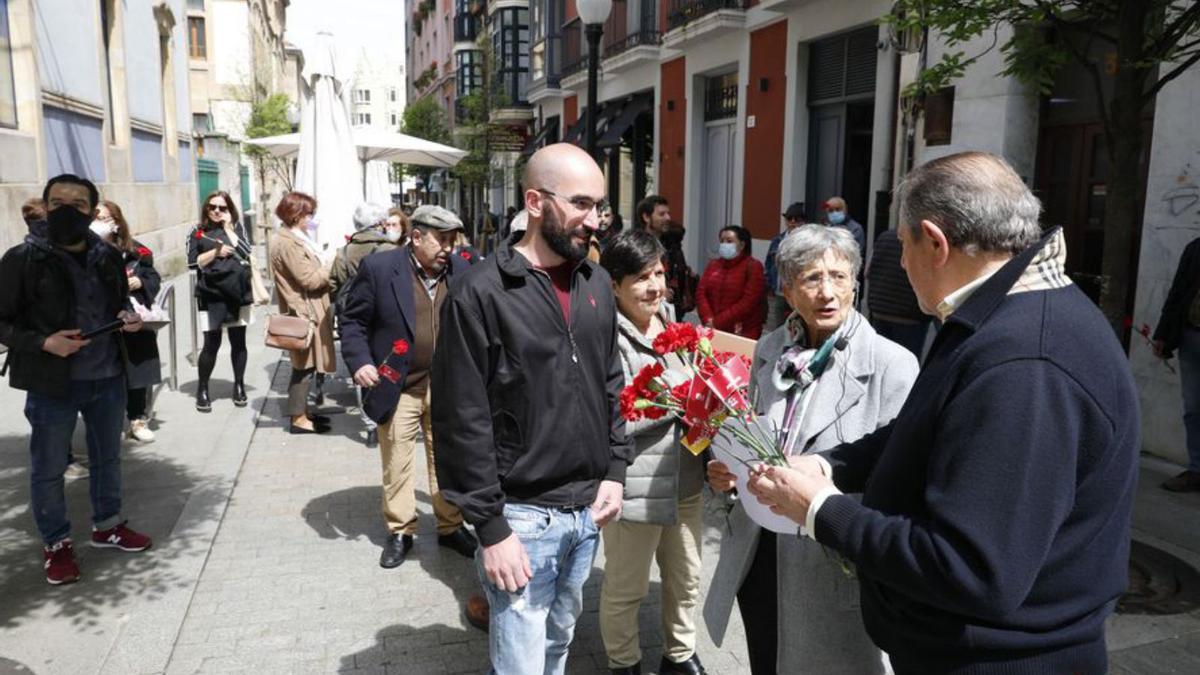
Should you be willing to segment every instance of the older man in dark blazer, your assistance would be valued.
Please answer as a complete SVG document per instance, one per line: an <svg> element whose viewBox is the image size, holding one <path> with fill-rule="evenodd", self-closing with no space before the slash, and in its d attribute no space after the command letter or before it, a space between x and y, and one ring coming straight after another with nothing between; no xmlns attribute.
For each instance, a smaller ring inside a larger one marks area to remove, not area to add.
<svg viewBox="0 0 1200 675"><path fill-rule="evenodd" d="M399 567L411 548L417 527L413 454L417 435L423 429L431 495L437 523L439 545L446 546L467 557L473 557L477 541L464 527L461 512L443 498L437 486L430 415L429 373L438 331L440 307L447 296L451 279L469 263L451 253L463 223L452 212L437 206L420 206L412 215L411 242L398 250L375 253L364 258L350 287L340 320L343 356L358 385L368 389L363 405L366 414L377 423L383 467L383 514L390 533L379 562L383 568Z"/></svg>

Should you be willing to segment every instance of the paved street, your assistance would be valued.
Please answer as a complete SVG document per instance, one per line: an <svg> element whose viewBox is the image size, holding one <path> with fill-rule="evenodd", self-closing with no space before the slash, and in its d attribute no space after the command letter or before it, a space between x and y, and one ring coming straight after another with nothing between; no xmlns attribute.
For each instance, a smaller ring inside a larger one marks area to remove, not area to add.
<svg viewBox="0 0 1200 675"><path fill-rule="evenodd" d="M334 414L334 430L326 436L290 436L282 431L280 404L290 368L277 352L261 346L262 320L250 329L249 408L235 409L228 399L231 375L225 350L213 379L214 413L195 413L190 397L196 371L181 361L181 391L162 390L157 406L157 443L125 449L126 515L156 539L153 551L139 555L77 547L84 578L75 585L53 588L43 582L37 538L28 507L27 425L20 414L24 396L3 386L0 397L0 489L0 672L64 673L325 672L347 671L396 674L480 672L486 668L487 635L467 625L459 607L478 586L472 563L436 545L421 457L418 467L422 533L409 560L399 570L381 570L376 563L384 532L379 516L379 454L362 446L356 415ZM1200 610L1187 615L1115 617L1109 634L1115 673L1200 673ZM1148 459L1135 518L1135 537L1200 567L1200 495L1169 495L1155 486L1176 467ZM586 612L580 622L568 669L572 673L606 673L596 614L602 558L585 592ZM735 618L726 650L716 649L701 630L701 653L711 674L747 673L740 622ZM641 616L645 662L653 667L659 660L656 580ZM85 542L88 524L87 481L68 484L75 540ZM330 381L325 408L335 414L353 406L353 393L340 381ZM719 516L710 512L704 556L710 573L719 537ZM187 311L180 311L180 357L190 349ZM186 308L186 277L181 285L181 310Z"/></svg>

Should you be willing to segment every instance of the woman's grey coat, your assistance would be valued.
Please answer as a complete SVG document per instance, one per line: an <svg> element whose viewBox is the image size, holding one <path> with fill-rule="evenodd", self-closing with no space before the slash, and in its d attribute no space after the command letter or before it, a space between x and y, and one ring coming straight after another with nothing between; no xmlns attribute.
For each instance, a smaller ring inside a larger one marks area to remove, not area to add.
<svg viewBox="0 0 1200 675"><path fill-rule="evenodd" d="M669 526L677 523L677 503L680 498L698 494L702 488L704 470L701 460L681 446L679 426L671 414L657 420L642 420L626 423L626 435L635 442L635 459L627 470L621 519L630 522ZM665 359L654 351L651 339L647 338L625 317L618 312L618 345L626 384L630 384L637 373L645 366L660 361L669 369L664 376L673 385L683 381L686 375L679 372L686 366L673 354ZM670 306L664 303L659 315L665 323L669 323Z"/></svg>
<svg viewBox="0 0 1200 675"><path fill-rule="evenodd" d="M868 638L858 610L858 583L845 573L833 553L806 537L778 534L777 539L777 599L779 631L777 673L851 674L856 675L884 672L880 654ZM852 309L846 320L847 348L834 351L832 361L817 382L793 452L818 453L857 439L890 422L900 410L918 373L918 363L909 351L878 335L862 316ZM757 551L760 530L738 502L730 512L716 570L704 605L704 618L715 643L721 644L737 593ZM760 340L754 354L752 390L757 390L759 415L764 414L780 426L787 401L771 382L773 367L791 342L786 323Z"/></svg>

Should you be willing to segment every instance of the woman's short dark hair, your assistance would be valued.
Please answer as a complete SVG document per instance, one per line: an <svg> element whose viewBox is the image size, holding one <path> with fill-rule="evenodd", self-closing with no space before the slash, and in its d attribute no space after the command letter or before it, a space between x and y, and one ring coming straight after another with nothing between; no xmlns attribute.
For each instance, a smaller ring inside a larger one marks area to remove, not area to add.
<svg viewBox="0 0 1200 675"><path fill-rule="evenodd" d="M665 249L655 236L644 230L632 229L620 233L610 239L601 256L600 263L615 282L620 283L625 277L641 273L646 268L654 263L662 261L666 254Z"/></svg>
<svg viewBox="0 0 1200 675"><path fill-rule="evenodd" d="M750 252L752 243L750 233L744 228L737 225L730 225L725 227L720 231L719 236L727 231L733 232L735 235L743 245L743 251L748 254Z"/></svg>

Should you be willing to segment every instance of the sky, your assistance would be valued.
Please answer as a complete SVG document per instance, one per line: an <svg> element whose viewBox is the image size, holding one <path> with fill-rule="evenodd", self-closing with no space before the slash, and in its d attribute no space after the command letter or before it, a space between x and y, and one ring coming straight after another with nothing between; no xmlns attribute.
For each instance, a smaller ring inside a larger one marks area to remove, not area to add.
<svg viewBox="0 0 1200 675"><path fill-rule="evenodd" d="M286 40L302 49L313 41L318 30L328 30L334 34L340 61L353 71L359 53L365 47L373 60L404 63L405 5L404 0L292 0L287 11Z"/></svg>

